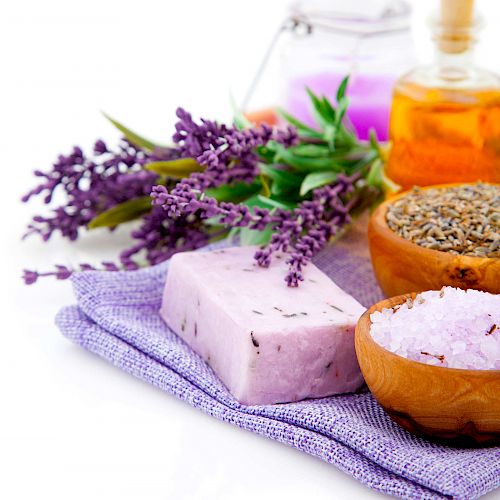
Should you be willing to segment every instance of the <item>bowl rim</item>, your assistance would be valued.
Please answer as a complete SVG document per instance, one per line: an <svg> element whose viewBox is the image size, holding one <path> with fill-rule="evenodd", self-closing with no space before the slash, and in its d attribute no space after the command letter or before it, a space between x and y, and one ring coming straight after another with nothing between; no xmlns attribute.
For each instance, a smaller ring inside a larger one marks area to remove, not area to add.
<svg viewBox="0 0 500 500"><path fill-rule="evenodd" d="M466 263L469 261L476 265L482 261L500 263L500 257L485 257L457 254L453 254L446 251L427 248L404 238L392 230L387 223L386 216L388 206L411 192L413 188L396 194L383 202L375 209L370 218L370 225L376 225L378 230L383 231L383 236L388 239L393 240L399 244L403 244L410 248L421 250L423 254L427 253L428 255L438 259L446 259L453 260L458 258ZM473 185L479 182L469 183L451 183L426 186L417 188L424 190L433 189L443 189L449 187L468 185ZM499 183L482 182L480 183L500 187Z"/></svg>
<svg viewBox="0 0 500 500"><path fill-rule="evenodd" d="M356 326L355 336L360 340L360 335L357 331L366 323L367 328L365 336L379 348L390 356L405 360L409 364L416 364L424 366L428 369L446 370L447 373L455 373L463 375L471 375L489 378L492 376L496 376L500 377L500 369L470 369L450 367L435 365L430 365L426 363L408 358L393 352L384 347L375 340L371 334L371 327L372 323L370 317L373 312L379 311L384 308L391 308L395 305L402 304L409 298L413 299L422 292L413 292L384 299L374 304L363 313ZM398 301L391 307L384 307L381 305L392 301Z"/></svg>

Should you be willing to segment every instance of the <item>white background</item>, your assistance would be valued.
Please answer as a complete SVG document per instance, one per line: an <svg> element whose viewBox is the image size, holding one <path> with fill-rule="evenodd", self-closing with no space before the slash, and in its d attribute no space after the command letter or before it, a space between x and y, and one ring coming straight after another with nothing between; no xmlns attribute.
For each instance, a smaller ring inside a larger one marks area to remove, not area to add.
<svg viewBox="0 0 500 500"><path fill-rule="evenodd" d="M174 107L184 105L195 114L222 119L230 118L229 93L240 99L274 30L284 15L285 0L220 1L36 0L2 0L0 7L0 252L2 329L0 347L0 499L180 499L373 498L382 497L327 464L286 447L219 422L107 364L66 341L52 324L57 309L73 301L69 283L49 280L26 288L19 279L22 267L46 269L57 263L73 264L93 256L114 256L126 237L118 235L108 248L101 248L99 233L86 236L77 246L58 241L45 245L34 239L20 243L23 228L38 205L22 206L18 198L35 183L30 171L36 168L47 169L59 152L67 151L74 143L89 147L97 136L112 141L119 137L98 112L104 110L153 139L164 140L172 133ZM480 4L488 22L478 49L480 61L499 71L500 3L495 0L481 0ZM419 55L427 58L431 48L424 20L435 0L415 0L415 33ZM487 498L500 498L495 492Z"/></svg>

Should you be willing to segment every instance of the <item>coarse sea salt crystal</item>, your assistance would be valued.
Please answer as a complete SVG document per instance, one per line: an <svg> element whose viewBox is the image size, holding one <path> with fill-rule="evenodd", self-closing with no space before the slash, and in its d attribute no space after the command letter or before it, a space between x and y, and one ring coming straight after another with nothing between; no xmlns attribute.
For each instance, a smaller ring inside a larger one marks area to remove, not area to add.
<svg viewBox="0 0 500 500"><path fill-rule="evenodd" d="M491 369L496 370L500 369L500 295L474 290L463 290L451 287L445 287L440 291L428 291L417 295L413 302L406 303L395 309L384 309L371 314L371 335L376 342L385 348L403 357L432 365L454 368L485 370Z"/></svg>

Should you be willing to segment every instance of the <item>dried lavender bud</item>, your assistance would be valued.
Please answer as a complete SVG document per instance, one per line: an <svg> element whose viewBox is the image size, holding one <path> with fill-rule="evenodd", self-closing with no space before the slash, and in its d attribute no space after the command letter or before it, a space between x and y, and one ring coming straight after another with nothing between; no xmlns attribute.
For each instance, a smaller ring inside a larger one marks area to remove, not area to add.
<svg viewBox="0 0 500 500"><path fill-rule="evenodd" d="M253 330L250 334L252 343L255 347L259 347L259 343L254 336L254 334Z"/></svg>
<svg viewBox="0 0 500 500"><path fill-rule="evenodd" d="M431 354L427 352L423 351L420 351L421 354L424 355L433 357L440 361L442 363L444 362L445 358L445 356L443 355L439 355Z"/></svg>
<svg viewBox="0 0 500 500"><path fill-rule="evenodd" d="M490 328L486 334L486 336L493 334L494 331L496 330L497 326L496 324L493 324Z"/></svg>
<svg viewBox="0 0 500 500"><path fill-rule="evenodd" d="M388 206L386 217L389 228L404 238L426 248L463 255L483 257L500 257L500 187L496 185L477 183L478 184L454 186L445 188L415 189Z"/></svg>
<svg viewBox="0 0 500 500"><path fill-rule="evenodd" d="M343 313L344 311L338 307L332 304L328 304L330 307L338 311Z"/></svg>

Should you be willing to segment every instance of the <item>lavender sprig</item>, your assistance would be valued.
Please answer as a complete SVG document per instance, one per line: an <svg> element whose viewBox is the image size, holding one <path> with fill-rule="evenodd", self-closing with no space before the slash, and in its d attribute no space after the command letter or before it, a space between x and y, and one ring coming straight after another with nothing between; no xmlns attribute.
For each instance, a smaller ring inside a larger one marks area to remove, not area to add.
<svg viewBox="0 0 500 500"><path fill-rule="evenodd" d="M180 156L175 148L156 148L152 151L142 149L123 137L116 149L112 150L101 140L97 140L93 149L93 155L86 156L80 147L74 147L69 155L60 155L49 172L34 171L36 176L44 180L21 199L24 203L36 196L43 196L44 203L50 206L57 191L66 199L65 203L52 209L52 213L47 216L36 215L28 226L24 238L34 234L40 235L45 242L56 232L73 241L77 239L82 228L87 227L98 215L123 203L143 197L148 197L153 185L160 180L158 174L144 169L144 165L154 161L172 160ZM168 221L150 206L143 217L141 226L130 234L137 241L132 247L123 251L120 256L120 266L109 262L101 262L101 269L111 271L136 269L140 266L131 258L144 252L146 262L154 264L170 257L175 251L191 249L208 240L200 228L191 227L184 221ZM93 265L81 264L77 270L59 265L51 272L24 271L23 278L26 284L32 284L42 277L53 276L57 279L67 279L76 270L82 271L97 270Z"/></svg>
<svg viewBox="0 0 500 500"><path fill-rule="evenodd" d="M166 201L168 216L179 216L183 208L175 205L175 200L182 200L192 192L202 192L208 189L227 184L242 182L251 183L260 173L258 164L260 159L257 149L273 141L288 148L298 142L298 136L295 129L289 125L283 129L274 129L265 124L251 129L241 130L211 121L202 119L200 125L194 122L191 115L182 108L178 108L176 114L179 119L175 127L176 131L172 140L177 144L180 157L194 157L199 164L206 167L203 172L196 172L181 181L174 187L168 200Z"/></svg>
<svg viewBox="0 0 500 500"><path fill-rule="evenodd" d="M246 244L261 244L254 257L260 266L270 266L274 252L286 252L289 269L284 279L289 286L296 287L303 279L303 269L317 252L350 221L353 211L371 205L374 195L380 192L382 162L376 139L369 144L361 143L343 122L348 103L344 94L348 79L339 86L336 108L325 98L309 92L319 124L315 130L283 112L283 116L290 124L281 128L272 128L266 125L244 129L203 119L198 123L182 108L178 108L172 147L160 147L136 134L114 120L109 119L127 138L112 152L101 140L96 143L93 157L86 157L78 147L69 156L61 156L49 173L35 172L44 181L24 197L27 202L32 196L45 195L44 203L51 204L54 191L59 190L66 196L66 202L54 208L51 216L35 216L27 234L38 233L47 241L56 230L69 239L76 239L82 227L114 226L138 217L142 218L140 226L131 232L134 244L120 253L120 266L104 262L101 267L107 270L136 269L142 260L154 265L167 259L176 252L194 249L237 230ZM56 266L55 272L43 273L25 271L24 280L30 284L42 276L52 275L59 279L66 279L73 271L65 266ZM81 270L94 269L83 263ZM148 198L151 192L152 207Z"/></svg>
<svg viewBox="0 0 500 500"><path fill-rule="evenodd" d="M39 278L51 276L59 280L67 280L74 272L81 271L89 271L98 270L96 267L89 264L83 263L79 265L79 269L75 270L63 265L56 265L54 271L43 272L39 272L31 270L23 270L23 279L25 283L29 285L35 283ZM103 262L101 270L108 271L117 271L121 269L115 264L111 262Z"/></svg>
<svg viewBox="0 0 500 500"><path fill-rule="evenodd" d="M334 184L316 190L311 201L303 201L295 210L256 208L252 211L245 205L224 202L218 203L215 199L204 196L201 191L185 189L171 193L163 186L154 186L152 194L154 205L166 211L169 217L196 215L201 219L210 219L217 218L221 225L232 227L246 227L259 232L270 225L274 233L269 244L255 252L255 259L260 266L266 267L270 265L273 253L279 251L290 253L287 263L290 267L285 279L288 286L296 287L303 278L302 271L315 253L325 246L329 239L350 221L349 210L355 205L356 197L344 204L344 197L354 191L354 184L361 176L357 172L350 177L340 174Z"/></svg>
<svg viewBox="0 0 500 500"><path fill-rule="evenodd" d="M115 150L110 150L101 139L94 144L94 155L88 156L84 154L81 148L75 146L69 155L60 155L49 172L35 171L35 175L43 180L22 198L22 202L28 202L33 196L42 196L45 204L50 206L56 192L60 190L66 200L64 204L53 208L51 215L34 217L25 235L38 234L47 242L56 231L73 241L78 238L79 230L87 225L96 215L130 199L148 195L152 187L158 180L158 175L142 168L144 164L158 158L173 158L177 153L173 150L166 150L150 153L123 139Z"/></svg>
<svg viewBox="0 0 500 500"><path fill-rule="evenodd" d="M177 252L193 250L207 244L212 236L207 226L203 225L200 220L193 220L187 216L179 217L174 220L165 218L164 211L158 207L153 207L150 213L144 216L140 227L130 233L136 244L120 253L120 261L124 269L129 270L137 269L140 265L132 258L143 253L146 261L151 265L158 264L168 259Z"/></svg>

